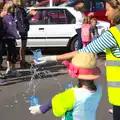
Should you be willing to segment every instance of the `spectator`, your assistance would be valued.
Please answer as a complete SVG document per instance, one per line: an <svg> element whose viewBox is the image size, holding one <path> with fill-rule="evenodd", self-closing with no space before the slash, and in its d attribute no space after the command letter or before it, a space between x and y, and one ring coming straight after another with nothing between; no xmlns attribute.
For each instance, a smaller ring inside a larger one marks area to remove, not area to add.
<svg viewBox="0 0 120 120"><path fill-rule="evenodd" d="M102 89L100 85L94 82L99 76L100 78L100 72L99 68L96 67L96 57L94 54L86 53L78 53L78 54L74 56L71 63L70 63L67 61L62 62L66 65L69 72L71 76L78 79L78 87L74 88L71 88L67 90L62 93L56 95L46 104L42 104L44 105L30 107L29 109L32 114L40 114L45 113L49 110L52 109L53 112L56 117L62 117L62 120L95 120L96 118L96 111L102 95ZM84 62L85 61L87 62ZM78 72L75 72L76 71Z"/></svg>
<svg viewBox="0 0 120 120"><path fill-rule="evenodd" d="M41 16L39 15L41 14L39 10L38 12L35 8L34 10L34 7L31 7L29 11L29 14L32 15L32 19L30 20L33 20L29 22L37 23L40 19Z"/></svg>
<svg viewBox="0 0 120 120"><path fill-rule="evenodd" d="M25 8L25 1L23 0L13 0L13 2L15 6L15 17L17 25L17 28L19 32L20 38L21 36L21 40L20 55L20 60L21 60L20 64L21 68L25 68L30 66L30 65L29 63L25 61L25 53L27 42L28 33L29 29L29 20L31 17L31 15L27 15Z"/></svg>
<svg viewBox="0 0 120 120"><path fill-rule="evenodd" d="M5 11L8 13L4 16L3 20L4 30L4 35L3 39L5 40L5 43L7 47L7 67L6 74L9 75L9 74L13 76L14 75L16 74L15 66L16 58L16 40L14 40L19 38L19 37L17 33L16 23L15 22L13 14L14 16L14 6L12 2L10 1L6 3L3 8L3 11Z"/></svg>
<svg viewBox="0 0 120 120"><path fill-rule="evenodd" d="M4 43L3 38L2 40L4 31L3 28L3 18L6 14L6 11L2 11L0 14L0 70L4 68L2 65L3 58L2 57L4 50L4 45L5 47Z"/></svg>
<svg viewBox="0 0 120 120"><path fill-rule="evenodd" d="M91 40L94 40L98 38L99 37L98 28L96 25L97 25L97 20L94 16L91 20L91 26L90 30Z"/></svg>
<svg viewBox="0 0 120 120"><path fill-rule="evenodd" d="M76 19L76 23L75 27L78 37L78 45L77 49L81 49L82 48L82 44L81 33L81 29L84 17L83 11L84 7L84 1L82 0L71 0L73 1L69 2L67 6L74 7L74 14L76 14L77 18Z"/></svg>
<svg viewBox="0 0 120 120"><path fill-rule="evenodd" d="M91 41L90 36L90 27L91 27L88 16L85 16L83 22L81 30L81 34L83 47L87 46Z"/></svg>

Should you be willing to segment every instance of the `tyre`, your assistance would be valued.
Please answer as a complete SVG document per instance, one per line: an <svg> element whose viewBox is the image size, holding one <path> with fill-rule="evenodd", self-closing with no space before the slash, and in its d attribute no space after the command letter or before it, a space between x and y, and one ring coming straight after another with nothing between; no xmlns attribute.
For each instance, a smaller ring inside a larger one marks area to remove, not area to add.
<svg viewBox="0 0 120 120"><path fill-rule="evenodd" d="M69 48L70 48L70 51L74 51L77 50L78 44L78 39L79 38L76 37L72 38Z"/></svg>

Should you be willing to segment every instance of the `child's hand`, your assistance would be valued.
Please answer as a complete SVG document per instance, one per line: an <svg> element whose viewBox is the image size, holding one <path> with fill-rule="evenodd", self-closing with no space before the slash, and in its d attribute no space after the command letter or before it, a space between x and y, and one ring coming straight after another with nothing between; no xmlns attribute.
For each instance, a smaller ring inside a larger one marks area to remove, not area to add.
<svg viewBox="0 0 120 120"><path fill-rule="evenodd" d="M30 113L36 115L37 114L41 114L40 105L36 106L33 106L29 107Z"/></svg>
<svg viewBox="0 0 120 120"><path fill-rule="evenodd" d="M90 12L88 15L89 17L93 17L95 15L94 12Z"/></svg>

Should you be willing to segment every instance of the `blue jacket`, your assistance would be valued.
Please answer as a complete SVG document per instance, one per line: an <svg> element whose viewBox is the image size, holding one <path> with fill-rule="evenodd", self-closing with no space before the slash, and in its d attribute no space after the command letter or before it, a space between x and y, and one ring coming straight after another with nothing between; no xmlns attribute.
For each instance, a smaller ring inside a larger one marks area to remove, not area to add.
<svg viewBox="0 0 120 120"><path fill-rule="evenodd" d="M18 35L15 21L13 17L14 16L9 13L3 17L3 25L4 31L4 35L3 39L18 39L19 37L19 35Z"/></svg>

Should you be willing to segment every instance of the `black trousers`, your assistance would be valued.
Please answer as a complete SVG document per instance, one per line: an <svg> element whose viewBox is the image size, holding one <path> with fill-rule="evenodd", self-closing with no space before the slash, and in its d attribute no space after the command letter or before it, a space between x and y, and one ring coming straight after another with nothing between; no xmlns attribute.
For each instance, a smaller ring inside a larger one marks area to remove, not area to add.
<svg viewBox="0 0 120 120"><path fill-rule="evenodd" d="M28 32L19 32L19 33L21 37L21 44L22 42L21 47L25 49L26 49L27 42Z"/></svg>
<svg viewBox="0 0 120 120"><path fill-rule="evenodd" d="M16 43L15 39L6 39L5 42L6 40L7 50L7 58L9 62L14 63L16 62Z"/></svg>
<svg viewBox="0 0 120 120"><path fill-rule="evenodd" d="M113 120L120 120L120 106L117 106L113 105Z"/></svg>
<svg viewBox="0 0 120 120"><path fill-rule="evenodd" d="M3 40L0 40L0 67L2 64L3 58L2 58L4 51L5 45Z"/></svg>
<svg viewBox="0 0 120 120"><path fill-rule="evenodd" d="M78 37L78 47L77 48L78 50L82 48L82 44L81 33L81 28L77 29L76 30Z"/></svg>

